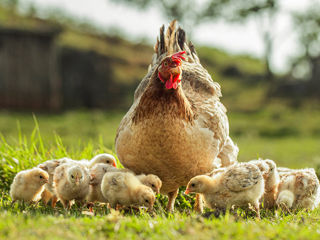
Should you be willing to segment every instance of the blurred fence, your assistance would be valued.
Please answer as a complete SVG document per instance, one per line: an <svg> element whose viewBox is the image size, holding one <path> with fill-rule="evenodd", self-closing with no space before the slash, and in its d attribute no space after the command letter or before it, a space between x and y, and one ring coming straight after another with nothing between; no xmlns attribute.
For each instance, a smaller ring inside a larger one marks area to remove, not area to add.
<svg viewBox="0 0 320 240"><path fill-rule="evenodd" d="M85 51L64 47L56 47L55 40L59 33L59 29L55 28L48 28L35 30L0 28L0 108L5 109L59 110L69 108L89 107L90 108L117 108L126 106L126 97L133 87L121 84L113 81L113 73L110 65L112 60L106 56L90 51Z"/></svg>

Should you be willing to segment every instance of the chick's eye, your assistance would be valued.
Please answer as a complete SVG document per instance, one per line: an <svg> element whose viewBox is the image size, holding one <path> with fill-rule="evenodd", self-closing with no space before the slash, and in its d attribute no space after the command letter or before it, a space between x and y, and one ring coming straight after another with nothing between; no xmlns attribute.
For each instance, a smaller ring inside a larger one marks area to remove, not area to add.
<svg viewBox="0 0 320 240"><path fill-rule="evenodd" d="M149 203L149 200L146 199L145 202L148 203Z"/></svg>
<svg viewBox="0 0 320 240"><path fill-rule="evenodd" d="M193 183L192 182L191 187L195 187L195 184Z"/></svg>
<svg viewBox="0 0 320 240"><path fill-rule="evenodd" d="M154 183L153 185L152 183L152 187L155 187Z"/></svg>
<svg viewBox="0 0 320 240"><path fill-rule="evenodd" d="M41 176L39 176L41 180L42 178L44 177L40 175Z"/></svg>
<svg viewBox="0 0 320 240"><path fill-rule="evenodd" d="M107 163L110 163L110 161L107 161Z"/></svg>
<svg viewBox="0 0 320 240"><path fill-rule="evenodd" d="M75 178L73 177L75 176L71 175L72 178Z"/></svg>

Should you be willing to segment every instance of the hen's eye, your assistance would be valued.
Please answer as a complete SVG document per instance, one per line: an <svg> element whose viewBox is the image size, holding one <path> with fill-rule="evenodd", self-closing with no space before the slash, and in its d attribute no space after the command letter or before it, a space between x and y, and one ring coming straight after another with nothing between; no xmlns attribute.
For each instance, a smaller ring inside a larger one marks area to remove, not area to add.
<svg viewBox="0 0 320 240"><path fill-rule="evenodd" d="M164 66L167 67L168 65L168 63L166 62L164 62Z"/></svg>

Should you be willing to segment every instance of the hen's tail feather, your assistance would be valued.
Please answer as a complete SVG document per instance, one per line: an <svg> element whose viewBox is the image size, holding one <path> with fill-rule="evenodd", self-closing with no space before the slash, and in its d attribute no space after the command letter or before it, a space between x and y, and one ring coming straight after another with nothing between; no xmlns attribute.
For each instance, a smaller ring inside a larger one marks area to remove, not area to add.
<svg viewBox="0 0 320 240"><path fill-rule="evenodd" d="M191 62L199 62L194 46L191 41L188 44L185 31L180 27L177 27L177 21L173 20L170 24L166 32L165 33L165 28L163 25L160 29L160 34L159 38L158 38L154 48L156 56L157 62L162 60L163 57L167 56L180 51L186 51L186 53L188 57L188 61ZM153 61L154 65L155 61Z"/></svg>

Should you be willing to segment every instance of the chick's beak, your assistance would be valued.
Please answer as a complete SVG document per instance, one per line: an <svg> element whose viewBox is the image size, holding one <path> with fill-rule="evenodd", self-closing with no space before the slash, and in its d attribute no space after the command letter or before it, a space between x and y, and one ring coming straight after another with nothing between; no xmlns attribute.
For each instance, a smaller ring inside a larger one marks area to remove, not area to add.
<svg viewBox="0 0 320 240"><path fill-rule="evenodd" d="M75 183L76 181L76 185L79 185L80 181L80 178L77 177Z"/></svg>
<svg viewBox="0 0 320 240"><path fill-rule="evenodd" d="M117 165L115 161L114 161L112 165L116 168L117 168Z"/></svg>
<svg viewBox="0 0 320 240"><path fill-rule="evenodd" d="M187 188L184 193L185 194L189 194L190 192L191 191Z"/></svg>

